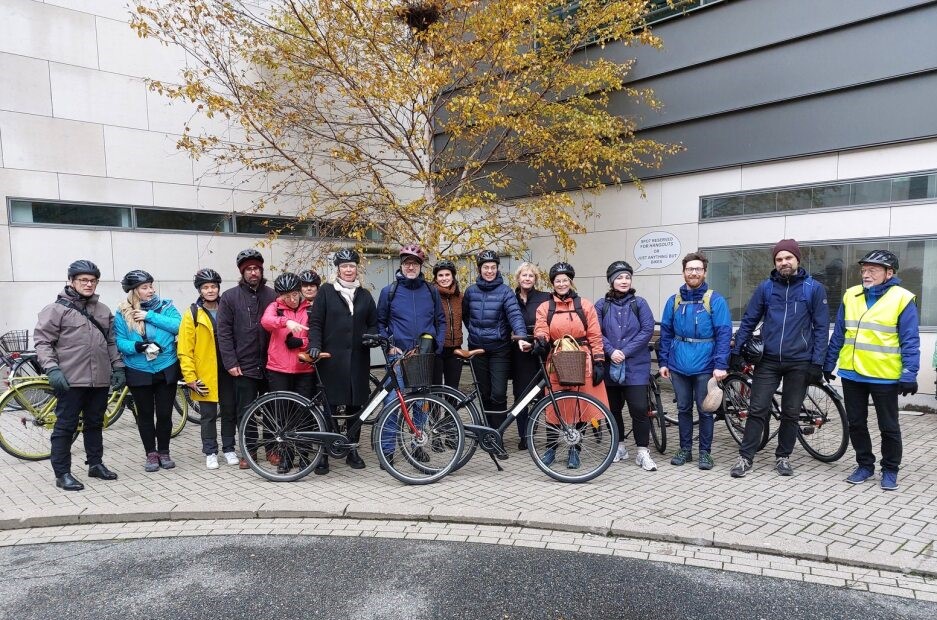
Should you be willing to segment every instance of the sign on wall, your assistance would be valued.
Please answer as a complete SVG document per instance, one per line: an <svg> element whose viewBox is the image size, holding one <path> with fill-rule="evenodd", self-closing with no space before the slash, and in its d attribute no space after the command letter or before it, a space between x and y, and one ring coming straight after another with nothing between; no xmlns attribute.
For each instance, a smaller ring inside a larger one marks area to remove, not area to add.
<svg viewBox="0 0 937 620"><path fill-rule="evenodd" d="M636 273L648 269L659 269L667 267L677 260L681 253L681 245L679 239L671 233L659 231L645 234L635 243L633 252L636 260L639 264Z"/></svg>

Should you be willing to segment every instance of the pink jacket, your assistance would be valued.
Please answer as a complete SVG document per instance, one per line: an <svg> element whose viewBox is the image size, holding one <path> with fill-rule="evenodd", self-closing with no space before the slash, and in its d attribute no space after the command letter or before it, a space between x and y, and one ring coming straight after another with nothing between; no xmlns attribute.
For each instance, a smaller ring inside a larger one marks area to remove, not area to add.
<svg viewBox="0 0 937 620"><path fill-rule="evenodd" d="M289 349L286 343L287 336L291 333L286 326L288 320L292 320L304 326L308 325L308 301L302 300L298 308L294 310L283 304L278 299L268 305L261 319L261 325L270 335L267 356L267 369L277 372L295 374L310 373L314 371L312 367L299 361L297 354L308 349L308 332L304 331L297 337L301 339L303 345L299 348Z"/></svg>

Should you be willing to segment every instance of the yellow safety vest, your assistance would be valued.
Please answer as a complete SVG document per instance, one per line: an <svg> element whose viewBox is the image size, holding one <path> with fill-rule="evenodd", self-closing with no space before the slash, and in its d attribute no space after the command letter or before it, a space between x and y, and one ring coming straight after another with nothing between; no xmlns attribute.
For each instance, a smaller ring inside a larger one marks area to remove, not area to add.
<svg viewBox="0 0 937 620"><path fill-rule="evenodd" d="M851 370L868 377L895 380L900 378L902 367L900 343L897 325L900 314L915 298L914 294L899 286L892 286L871 307L867 307L863 285L858 285L848 289L843 296L845 335L845 342L839 354L838 364L840 369Z"/></svg>

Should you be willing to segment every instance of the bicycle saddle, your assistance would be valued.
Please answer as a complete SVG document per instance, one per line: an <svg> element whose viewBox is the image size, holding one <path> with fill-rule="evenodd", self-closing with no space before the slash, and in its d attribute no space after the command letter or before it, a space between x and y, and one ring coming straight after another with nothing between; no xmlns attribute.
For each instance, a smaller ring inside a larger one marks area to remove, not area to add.
<svg viewBox="0 0 937 620"><path fill-rule="evenodd" d="M470 350L456 349L453 352L454 356L464 360L468 360L474 357L485 353L485 349L474 349Z"/></svg>
<svg viewBox="0 0 937 620"><path fill-rule="evenodd" d="M308 352L302 351L297 354L299 361L308 364L312 365L319 361L330 358L332 354L325 352L321 352L317 359L310 356Z"/></svg>

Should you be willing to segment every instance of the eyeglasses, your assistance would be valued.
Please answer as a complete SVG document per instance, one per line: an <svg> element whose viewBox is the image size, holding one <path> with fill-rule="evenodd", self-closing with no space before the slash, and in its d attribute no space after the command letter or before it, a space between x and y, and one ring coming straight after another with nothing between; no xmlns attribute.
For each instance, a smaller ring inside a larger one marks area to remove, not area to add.
<svg viewBox="0 0 937 620"><path fill-rule="evenodd" d="M705 272L705 268L701 267L688 267L683 270L687 273L703 273Z"/></svg>
<svg viewBox="0 0 937 620"><path fill-rule="evenodd" d="M76 281L82 286L90 286L98 284L98 279L94 278L76 278L75 282Z"/></svg>
<svg viewBox="0 0 937 620"><path fill-rule="evenodd" d="M860 267L860 274L865 275L870 274L868 275L885 272L884 267L876 266L874 267Z"/></svg>

